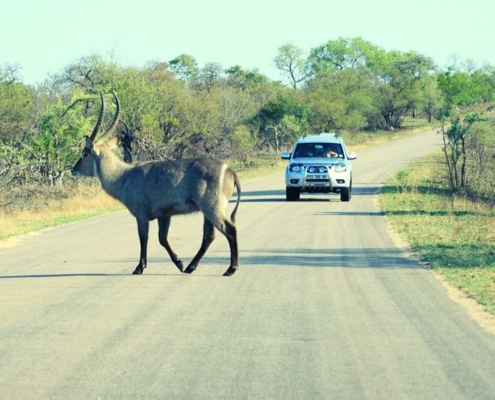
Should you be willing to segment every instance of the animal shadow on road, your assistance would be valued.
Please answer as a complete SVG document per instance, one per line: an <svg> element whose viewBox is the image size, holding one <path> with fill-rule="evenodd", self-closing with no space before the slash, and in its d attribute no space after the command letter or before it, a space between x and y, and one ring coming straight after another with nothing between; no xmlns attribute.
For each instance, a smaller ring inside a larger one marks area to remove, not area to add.
<svg viewBox="0 0 495 400"><path fill-rule="evenodd" d="M407 257L405 253L400 249L396 248L384 249L380 248L372 249L368 248L364 249L351 248L347 249L309 249L296 248L292 249L246 249L246 252L253 255L241 257L241 267L245 268L262 266L267 268L271 267L291 267L334 268L340 267L347 268L402 269L409 268L425 268L416 261ZM220 263L224 262L224 258L210 257L204 257L201 267L216 266Z"/></svg>
<svg viewBox="0 0 495 400"><path fill-rule="evenodd" d="M115 274L109 273L111 274L105 273L64 273L55 273L53 274L37 274L15 275L10 275L0 276L0 280L7 279L22 279L22 278L26 279L33 278L31 279L38 278L54 278L77 277L96 277L119 276L125 276L129 274L119 273Z"/></svg>
<svg viewBox="0 0 495 400"><path fill-rule="evenodd" d="M358 268L390 269L421 268L420 264L413 260L406 257L404 252L399 249L324 249L306 249L297 248L293 249L246 249L246 253L255 255L241 257L241 272L243 268L256 267L268 268L273 267L332 268ZM130 273L65 273L43 274L9 275L0 276L0 280L9 279L37 279L83 277L109 277L134 276ZM165 258L161 259L150 260L153 264L143 276L181 276L187 277L191 275L183 275L173 272L175 267ZM220 257L204 256L201 266L198 270L199 274L190 276L221 276L221 274L211 274L211 267L224 267L226 257Z"/></svg>

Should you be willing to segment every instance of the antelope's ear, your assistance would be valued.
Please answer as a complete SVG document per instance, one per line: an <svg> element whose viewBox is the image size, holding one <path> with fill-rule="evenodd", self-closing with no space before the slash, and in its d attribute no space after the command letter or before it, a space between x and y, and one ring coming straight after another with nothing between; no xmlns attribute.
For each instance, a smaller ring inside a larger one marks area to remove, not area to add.
<svg viewBox="0 0 495 400"><path fill-rule="evenodd" d="M107 149L113 149L117 147L119 145L120 141L120 137L118 136L117 136L113 138L104 144Z"/></svg>

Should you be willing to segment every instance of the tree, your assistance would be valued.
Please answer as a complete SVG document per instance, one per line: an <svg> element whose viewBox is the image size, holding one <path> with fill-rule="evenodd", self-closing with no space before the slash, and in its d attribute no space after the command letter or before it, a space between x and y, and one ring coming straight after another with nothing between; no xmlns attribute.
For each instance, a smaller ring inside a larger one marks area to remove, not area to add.
<svg viewBox="0 0 495 400"><path fill-rule="evenodd" d="M478 98L478 100L481 105L488 104L492 103L495 99L495 68L487 66L486 68L480 69L475 70L471 75L471 79L473 83L475 93Z"/></svg>
<svg viewBox="0 0 495 400"><path fill-rule="evenodd" d="M88 98L79 91L67 104L60 99L56 104L47 104L37 122L37 129L32 129L27 132L15 142L11 142L10 162L13 164L10 171L11 181L21 185L32 183L51 186L61 186L66 172L76 159L78 153L73 149L80 138L79 133L88 130L88 120L81 116L80 110Z"/></svg>
<svg viewBox="0 0 495 400"><path fill-rule="evenodd" d="M473 125L468 140L469 168L467 180L468 188L467 188L469 195L479 198L486 199L491 205L495 204L495 136L493 133L495 130L495 118L489 116L486 121L480 121Z"/></svg>
<svg viewBox="0 0 495 400"><path fill-rule="evenodd" d="M12 64L8 63L6 64L5 64L4 68L0 68L0 82L4 82L10 84L17 83L21 83L22 79L21 74L21 69L22 69L19 64Z"/></svg>
<svg viewBox="0 0 495 400"><path fill-rule="evenodd" d="M330 132L343 129L354 131L362 128L366 124L365 117L372 107L372 95L373 77L367 69L345 69L336 71L328 70L318 72L314 78L309 81L304 91L306 103L310 111L308 119L312 132Z"/></svg>
<svg viewBox="0 0 495 400"><path fill-rule="evenodd" d="M300 104L294 96L290 96L280 92L276 99L269 102L261 108L256 118L259 124L259 136L264 145L271 147L278 153L280 147L287 145L299 136L306 134L309 130L309 126L307 121L308 113L307 107ZM284 128L288 128L286 135Z"/></svg>
<svg viewBox="0 0 495 400"><path fill-rule="evenodd" d="M32 88L16 81L9 73L3 75L0 70L0 143L9 141L9 140L18 138L33 127L35 111L34 106L34 92Z"/></svg>
<svg viewBox="0 0 495 400"><path fill-rule="evenodd" d="M201 69L197 79L198 87L202 89L206 89L207 92L210 92L213 86L218 82L224 71L222 65L214 62L210 62L205 64L203 68Z"/></svg>
<svg viewBox="0 0 495 400"><path fill-rule="evenodd" d="M442 101L442 94L439 88L437 83L437 79L435 75L428 75L422 82L421 87L422 87L421 91L423 99L422 106L423 104L423 111L426 115L428 122L431 123L436 114L441 110L443 104Z"/></svg>
<svg viewBox="0 0 495 400"><path fill-rule="evenodd" d="M287 43L278 48L278 55L273 59L276 68L280 70L282 75L286 76L289 80L290 85L296 90L298 84L310 76L309 66L306 59L305 60L303 50L291 43Z"/></svg>
<svg viewBox="0 0 495 400"><path fill-rule="evenodd" d="M62 73L53 77L54 84L58 84L65 88L77 88L85 91L85 92L94 94L102 90L105 83L104 76L109 74L105 74L105 70L118 68L116 61L112 59L110 63L106 62L100 54L93 54L88 56L82 57L74 62L65 67Z"/></svg>
<svg viewBox="0 0 495 400"><path fill-rule="evenodd" d="M336 40L331 40L324 44L315 48L310 51L309 62L311 69L314 74L326 70L342 70L350 68L354 69L366 67L370 68L380 65L385 52L380 48L364 40L360 37L352 38L340 38Z"/></svg>
<svg viewBox="0 0 495 400"><path fill-rule="evenodd" d="M309 60L314 76L311 85L315 89L321 80L328 81L328 77L335 76L339 72L352 70L359 71L361 76L367 76L366 99L373 98L372 107L368 102L364 102L364 109L361 109L365 114L369 129L383 128L391 129L400 127L404 116L407 112L422 108L426 102L422 92L425 86L421 84L435 68L433 61L429 58L415 52L402 53L395 51L388 52L358 37L353 39L345 38L333 40L311 50ZM342 104L341 112L354 117L350 120L358 121L360 112L349 113ZM350 96L346 92L340 93L344 98L340 103L346 103ZM359 100L355 98L352 103L359 104Z"/></svg>
<svg viewBox="0 0 495 400"><path fill-rule="evenodd" d="M149 63L145 69L127 68L119 70L119 77L114 84L122 104L123 108L121 123L118 131L121 136L125 162L167 159L172 149L168 135L175 123L171 112L181 97L181 91L186 91L186 86L176 79L174 73L167 68L163 68L163 63L156 62Z"/></svg>
<svg viewBox="0 0 495 400"><path fill-rule="evenodd" d="M483 68L478 69L470 59L461 64L457 58L452 58L447 70L438 74L438 85L442 92L447 108L463 107L473 105L482 105L493 101L495 92L495 68L486 64Z"/></svg>
<svg viewBox="0 0 495 400"><path fill-rule="evenodd" d="M182 54L169 62L171 68L177 75L181 80L188 82L197 77L199 73L199 68L197 63L194 57L190 55L186 54Z"/></svg>
<svg viewBox="0 0 495 400"><path fill-rule="evenodd" d="M255 141L252 137L251 133L248 128L244 125L238 125L235 130L230 137L231 144L232 148L232 153L233 157L242 162L246 163L249 156L252 152L255 146Z"/></svg>
<svg viewBox="0 0 495 400"><path fill-rule="evenodd" d="M422 106L424 102L421 83L428 77L435 67L432 59L415 52L402 53L400 52L390 52L388 55L388 61L382 64L377 72L382 84L378 87L377 94L375 98L375 105L380 114L380 119L374 119L380 128L392 129L400 127L406 114L418 107Z"/></svg>
<svg viewBox="0 0 495 400"><path fill-rule="evenodd" d="M225 70L225 72L227 75L227 85L238 89L247 92L251 91L254 87L268 83L268 78L257 70L244 70L240 65L236 65Z"/></svg>
<svg viewBox="0 0 495 400"><path fill-rule="evenodd" d="M452 193L463 195L467 194L467 173L468 151L468 138L471 134L473 130L473 126L477 123L488 120L485 115L474 112L470 112L462 116L456 115L451 118L451 123L449 127L445 127L445 119L442 117L442 125L441 129L444 145L443 149L448 167L449 181Z"/></svg>

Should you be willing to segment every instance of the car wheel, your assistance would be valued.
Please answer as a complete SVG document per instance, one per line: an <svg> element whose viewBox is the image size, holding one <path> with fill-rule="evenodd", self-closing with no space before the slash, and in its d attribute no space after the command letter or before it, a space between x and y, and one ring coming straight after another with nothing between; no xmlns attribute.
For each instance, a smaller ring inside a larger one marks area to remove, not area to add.
<svg viewBox="0 0 495 400"><path fill-rule="evenodd" d="M351 198L352 186L352 181L350 185L350 186L346 188L342 188L341 191L341 201L345 202L349 202Z"/></svg>
<svg viewBox="0 0 495 400"><path fill-rule="evenodd" d="M299 200L300 196L300 188L286 187L286 200L288 201L292 201Z"/></svg>

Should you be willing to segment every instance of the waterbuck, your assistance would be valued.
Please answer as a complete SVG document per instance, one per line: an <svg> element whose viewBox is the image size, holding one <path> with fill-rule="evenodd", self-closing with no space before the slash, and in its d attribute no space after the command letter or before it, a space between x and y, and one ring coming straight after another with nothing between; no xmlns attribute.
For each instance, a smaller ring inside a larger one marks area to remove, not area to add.
<svg viewBox="0 0 495 400"><path fill-rule="evenodd" d="M107 131L97 141L95 139L102 125L105 108L104 98L101 93L101 108L98 120L90 137L86 137L82 156L72 169L72 175L77 176L98 178L104 190L110 195L124 204L136 219L140 244L140 261L132 274L142 274L147 265L147 247L149 227L149 221L157 219L159 228L159 242L167 251L171 259L180 271L189 274L194 271L215 237L215 228L225 235L229 243L231 259L229 267L223 276L232 276L239 267L238 246L235 219L241 196L240 182L235 171L220 160L205 158L147 162L140 165L132 165L124 162L111 150L119 144L119 135L109 140L119 121L121 107L117 95L113 92L116 105L116 111L113 121ZM201 211L204 215L203 237L200 249L184 271L182 261L169 245L167 238L172 216L191 213ZM237 188L237 200L230 221L226 216L226 205Z"/></svg>

